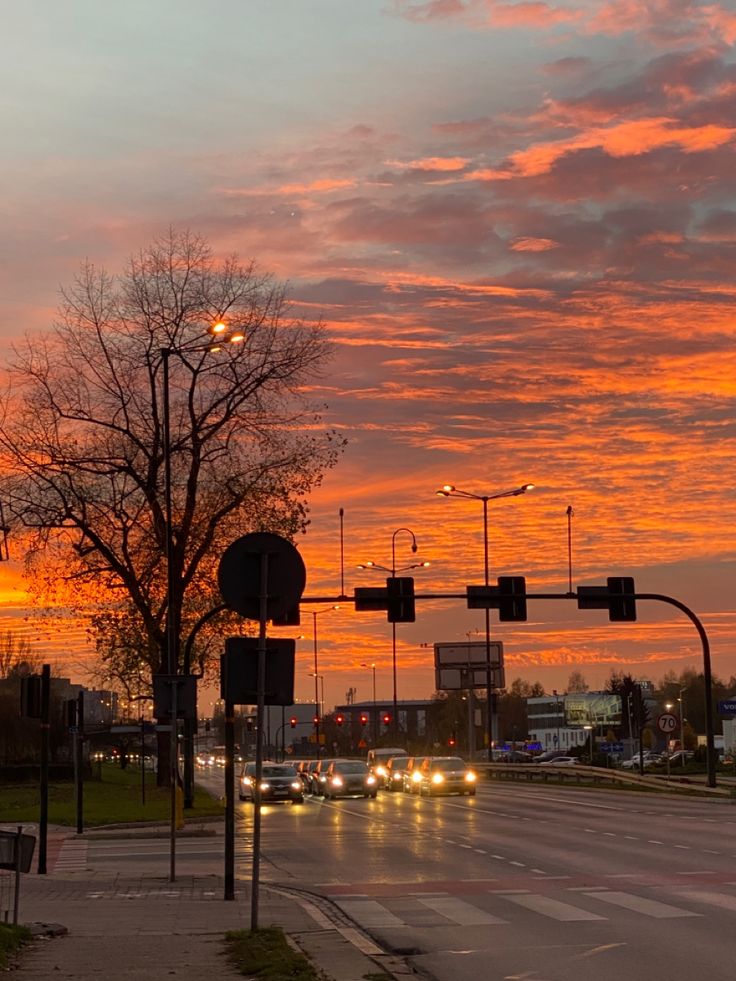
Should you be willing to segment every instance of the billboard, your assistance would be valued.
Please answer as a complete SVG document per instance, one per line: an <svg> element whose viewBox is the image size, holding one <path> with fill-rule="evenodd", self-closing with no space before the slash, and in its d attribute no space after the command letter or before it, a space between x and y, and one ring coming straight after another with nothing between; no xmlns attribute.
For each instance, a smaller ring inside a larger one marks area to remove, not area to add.
<svg viewBox="0 0 736 981"><path fill-rule="evenodd" d="M566 726L582 726L588 724L596 726L617 726L621 724L621 699L620 695L608 693L587 692L583 693L566 694L564 698L565 722Z"/></svg>
<svg viewBox="0 0 736 981"><path fill-rule="evenodd" d="M481 689L487 688L487 646L485 641L460 643L434 643L435 665L435 686L438 691ZM498 642L490 642L491 682L494 689L505 687L505 676L503 664L503 644Z"/></svg>

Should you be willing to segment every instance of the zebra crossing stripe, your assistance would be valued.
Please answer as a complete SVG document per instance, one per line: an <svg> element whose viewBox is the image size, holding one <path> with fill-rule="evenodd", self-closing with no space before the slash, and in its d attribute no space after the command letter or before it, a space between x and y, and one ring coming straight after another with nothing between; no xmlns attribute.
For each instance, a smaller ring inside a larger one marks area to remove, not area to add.
<svg viewBox="0 0 736 981"><path fill-rule="evenodd" d="M53 871L81 871L85 870L87 865L88 841L83 839L71 838L66 838L62 843L60 850L55 861Z"/></svg>
<svg viewBox="0 0 736 981"><path fill-rule="evenodd" d="M546 896L530 894L522 895L505 895L503 898L527 909L543 915L560 922L587 921L604 920L607 918L597 914L551 898Z"/></svg>
<svg viewBox="0 0 736 981"><path fill-rule="evenodd" d="M340 900L338 905L345 913L362 926L368 929L373 928L404 928L407 924L379 903L371 900Z"/></svg>
<svg viewBox="0 0 736 981"><path fill-rule="evenodd" d="M422 897L418 902L431 909L455 923L462 926L473 926L507 924L508 922L481 909L451 896Z"/></svg>
<svg viewBox="0 0 736 981"><path fill-rule="evenodd" d="M587 892L586 896L657 919L695 917L703 915L663 903L635 895L612 891L599 892Z"/></svg>
<svg viewBox="0 0 736 981"><path fill-rule="evenodd" d="M705 891L688 889L678 894L684 897L682 898L690 899L731 911L736 911L736 896L728 894L721 894Z"/></svg>

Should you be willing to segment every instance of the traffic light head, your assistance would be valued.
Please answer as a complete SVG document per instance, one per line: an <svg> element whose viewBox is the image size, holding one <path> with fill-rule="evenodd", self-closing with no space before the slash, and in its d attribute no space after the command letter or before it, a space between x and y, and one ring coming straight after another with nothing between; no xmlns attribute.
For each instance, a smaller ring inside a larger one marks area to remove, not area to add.
<svg viewBox="0 0 736 981"><path fill-rule="evenodd" d="M296 728L297 722L297 718L293 715L290 719L290 725L292 729Z"/></svg>
<svg viewBox="0 0 736 981"><path fill-rule="evenodd" d="M316 713L313 717L313 725L318 726L320 722L320 717Z"/></svg>
<svg viewBox="0 0 736 981"><path fill-rule="evenodd" d="M361 726L363 726L367 725L368 721L368 716L365 714L361 714L360 718L360 722Z"/></svg>
<svg viewBox="0 0 736 981"><path fill-rule="evenodd" d="M386 712L387 713L383 713L382 718L383 724L387 726L391 723L391 717L390 713Z"/></svg>
<svg viewBox="0 0 736 981"><path fill-rule="evenodd" d="M526 591L525 576L500 576L498 580L499 608L499 621L527 621Z"/></svg>
<svg viewBox="0 0 736 981"><path fill-rule="evenodd" d="M635 587L633 577L608 577L607 584L610 595L609 620L613 622L624 621L636 621Z"/></svg>
<svg viewBox="0 0 736 981"><path fill-rule="evenodd" d="M247 717L246 720L246 729L248 732L252 732L254 728L254 721L252 717Z"/></svg>
<svg viewBox="0 0 736 981"><path fill-rule="evenodd" d="M343 725L344 721L344 716L341 714L337 714L335 718L335 719L337 726L341 727Z"/></svg>
<svg viewBox="0 0 736 981"><path fill-rule="evenodd" d="M416 622L415 606L414 577L391 577L386 580L387 586L388 611L387 616L388 622Z"/></svg>

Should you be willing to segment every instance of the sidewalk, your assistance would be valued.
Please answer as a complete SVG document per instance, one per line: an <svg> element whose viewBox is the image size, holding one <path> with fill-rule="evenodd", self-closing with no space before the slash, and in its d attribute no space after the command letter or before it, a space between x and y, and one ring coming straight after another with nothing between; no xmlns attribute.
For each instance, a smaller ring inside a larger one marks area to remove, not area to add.
<svg viewBox="0 0 736 981"><path fill-rule="evenodd" d="M33 929L37 939L22 952L14 977L19 981L102 981L160 981L242 981L243 977L225 960L223 938L228 930L250 928L251 898L247 882L236 882L236 901L223 901L224 883L220 876L181 876L174 884L159 876L53 871L47 875L25 874L21 884L19 921ZM258 927L279 926L331 981L362 981L366 978L408 979L413 973L399 957L385 953L323 898L293 891L272 883L262 883L259 893Z"/></svg>

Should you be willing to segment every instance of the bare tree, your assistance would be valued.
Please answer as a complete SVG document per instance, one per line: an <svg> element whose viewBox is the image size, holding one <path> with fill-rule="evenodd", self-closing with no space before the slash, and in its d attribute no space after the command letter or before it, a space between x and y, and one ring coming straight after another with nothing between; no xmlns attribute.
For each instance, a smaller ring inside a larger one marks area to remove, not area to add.
<svg viewBox="0 0 736 981"><path fill-rule="evenodd" d="M0 679L26 676L31 674L40 672L41 664L41 658L34 654L30 643L27 638L18 636L13 630L2 630L0 634Z"/></svg>
<svg viewBox="0 0 736 981"><path fill-rule="evenodd" d="M199 611L213 602L216 564L225 545L249 530L270 530L292 537L307 525L307 495L336 460L342 441L323 426L304 395L329 354L322 324L292 316L283 286L232 256L218 263L204 240L189 233L171 232L134 256L117 278L87 263L62 297L58 320L48 336L27 338L9 369L10 384L0 403L0 458L5 476L0 489L15 528L26 531L28 568L40 592L58 592L70 606L93 608L100 637L110 639L119 625L120 667L131 657L153 674L165 665L167 604L165 544L163 349L170 353L170 453L172 477L172 590L170 615L185 637ZM220 320L244 339L216 350L205 329Z"/></svg>

